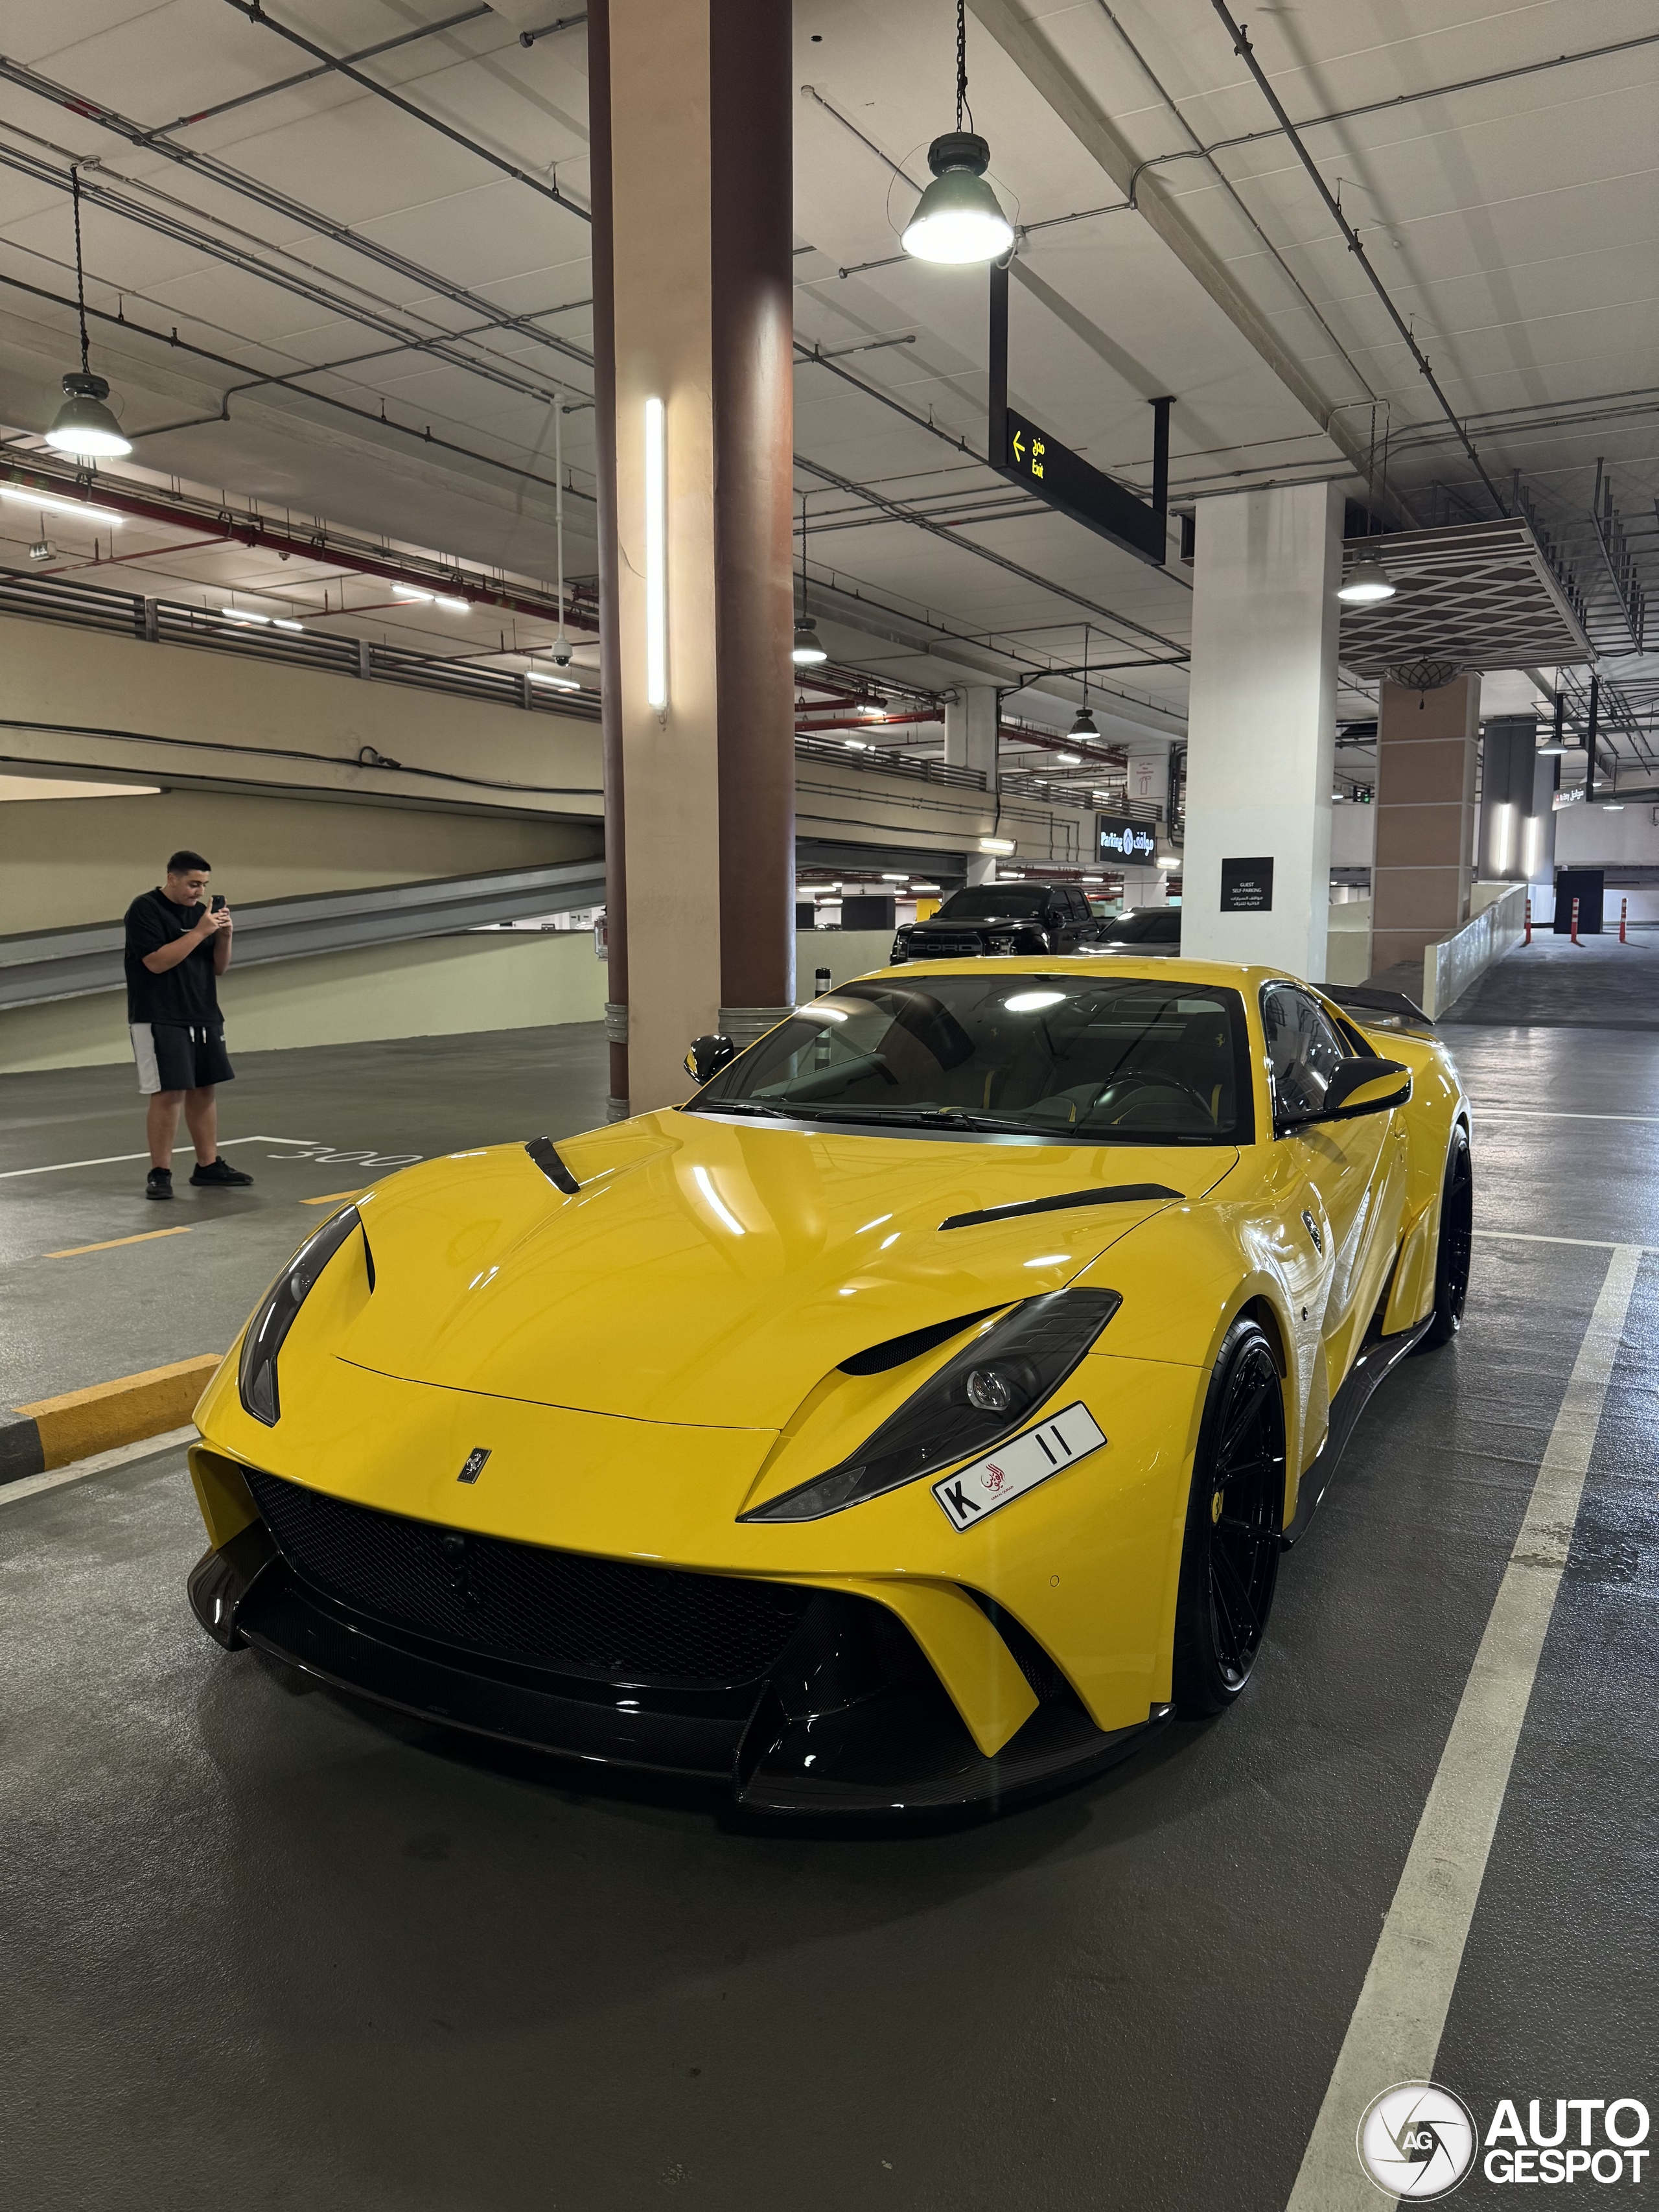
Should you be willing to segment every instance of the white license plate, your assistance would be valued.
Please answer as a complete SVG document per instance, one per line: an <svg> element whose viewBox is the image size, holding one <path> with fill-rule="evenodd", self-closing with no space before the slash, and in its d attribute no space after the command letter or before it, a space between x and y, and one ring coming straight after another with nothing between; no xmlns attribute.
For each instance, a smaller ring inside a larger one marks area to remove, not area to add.
<svg viewBox="0 0 1659 2212"><path fill-rule="evenodd" d="M951 1524L960 1534L978 1524L995 1510L1103 1445L1109 1440L1081 1402L1077 1402L1009 1441L1006 1446L972 1466L932 1486L933 1492Z"/></svg>

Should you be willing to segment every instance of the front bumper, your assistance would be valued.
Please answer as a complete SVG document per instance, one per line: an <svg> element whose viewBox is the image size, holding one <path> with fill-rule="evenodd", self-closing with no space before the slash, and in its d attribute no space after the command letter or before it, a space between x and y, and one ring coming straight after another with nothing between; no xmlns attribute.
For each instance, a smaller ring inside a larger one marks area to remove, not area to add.
<svg viewBox="0 0 1659 2212"><path fill-rule="evenodd" d="M993 1607L987 1609L1038 1700L1036 1710L995 1755L982 1754L915 1638L887 1607L846 1591L635 1565L475 1536L345 1502L253 1470L245 1470L261 1516L203 1558L189 1577L190 1602L204 1628L228 1650L247 1644L336 1688L451 1727L579 1760L723 1785L744 1809L773 1815L882 1814L945 1810L1022 1799L1112 1764L1137 1745L1147 1726L1102 1732L1032 1638Z"/></svg>

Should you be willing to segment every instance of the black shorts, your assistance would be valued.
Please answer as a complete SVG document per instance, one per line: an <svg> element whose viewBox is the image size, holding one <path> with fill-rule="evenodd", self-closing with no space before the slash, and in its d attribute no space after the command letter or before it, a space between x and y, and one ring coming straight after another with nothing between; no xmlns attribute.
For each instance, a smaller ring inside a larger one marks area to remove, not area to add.
<svg viewBox="0 0 1659 2212"><path fill-rule="evenodd" d="M147 1023L129 1024L138 1073L140 1095L150 1096L161 1091L187 1091L234 1080L234 1070L226 1052L222 1028L178 1026Z"/></svg>

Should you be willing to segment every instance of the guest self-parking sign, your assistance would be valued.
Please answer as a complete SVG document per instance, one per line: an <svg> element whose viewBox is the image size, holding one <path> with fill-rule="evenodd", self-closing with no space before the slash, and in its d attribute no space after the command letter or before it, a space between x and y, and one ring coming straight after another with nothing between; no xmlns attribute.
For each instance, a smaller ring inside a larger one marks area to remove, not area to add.
<svg viewBox="0 0 1659 2212"><path fill-rule="evenodd" d="M1273 858L1265 857L1222 859L1220 908L1223 912L1271 912L1273 905Z"/></svg>

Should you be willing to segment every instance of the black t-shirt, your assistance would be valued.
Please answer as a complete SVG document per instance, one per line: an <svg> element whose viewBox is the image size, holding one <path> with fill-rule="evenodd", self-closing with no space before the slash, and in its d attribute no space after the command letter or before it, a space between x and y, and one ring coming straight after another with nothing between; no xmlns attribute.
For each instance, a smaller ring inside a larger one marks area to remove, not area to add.
<svg viewBox="0 0 1659 2212"><path fill-rule="evenodd" d="M143 966L144 957L163 948L194 928L206 911L202 904L178 906L159 887L136 898L126 912L125 957L129 1023L217 1029L222 1025L216 994L213 937L204 939L177 965L158 975Z"/></svg>

